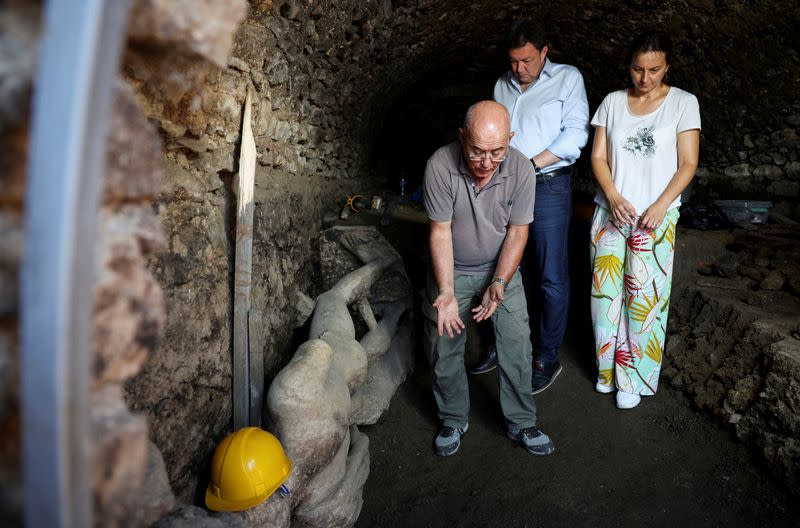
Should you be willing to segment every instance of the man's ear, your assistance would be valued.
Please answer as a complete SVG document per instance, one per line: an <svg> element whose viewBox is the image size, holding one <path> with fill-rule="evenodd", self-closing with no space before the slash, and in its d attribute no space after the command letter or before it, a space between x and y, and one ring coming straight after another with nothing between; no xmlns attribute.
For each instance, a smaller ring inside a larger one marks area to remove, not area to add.
<svg viewBox="0 0 800 528"><path fill-rule="evenodd" d="M514 137L515 133L514 131L511 131L509 135L509 141Z"/></svg>
<svg viewBox="0 0 800 528"><path fill-rule="evenodd" d="M541 57L543 61L545 59L549 50L549 46L547 45L545 45L542 49L541 51L542 55Z"/></svg>
<svg viewBox="0 0 800 528"><path fill-rule="evenodd" d="M463 146L464 140L464 132L463 128L459 128L458 130L458 134L459 140L462 144Z"/></svg>

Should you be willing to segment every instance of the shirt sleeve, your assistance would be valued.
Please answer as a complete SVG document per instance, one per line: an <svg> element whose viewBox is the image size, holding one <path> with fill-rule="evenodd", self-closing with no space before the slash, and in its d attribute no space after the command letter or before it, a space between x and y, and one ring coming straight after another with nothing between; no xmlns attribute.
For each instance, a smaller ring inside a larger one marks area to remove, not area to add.
<svg viewBox="0 0 800 528"><path fill-rule="evenodd" d="M608 113L611 95L612 94L608 94L603 100L600 105L597 109L591 121L591 125L597 127L607 127Z"/></svg>
<svg viewBox="0 0 800 528"><path fill-rule="evenodd" d="M525 158L525 162L519 164L519 171L513 199L512 208L508 224L517 226L530 224L533 220L533 214L535 199L535 173L532 164Z"/></svg>
<svg viewBox="0 0 800 528"><path fill-rule="evenodd" d="M681 110L680 116L677 125L676 132L678 133L693 129L701 129L701 119L698 100L693 94L687 94L687 96Z"/></svg>
<svg viewBox="0 0 800 528"><path fill-rule="evenodd" d="M453 201L453 192L450 183L449 175L441 163L437 163L434 155L427 163L424 176L423 187L423 202L430 220L443 222L450 221L452 218L454 208Z"/></svg>
<svg viewBox="0 0 800 528"><path fill-rule="evenodd" d="M575 69L572 75L572 79L565 97L562 109L561 132L552 143L548 146L548 150L558 157L573 163L580 155L581 149L586 145L588 138L588 129L589 111L587 98L582 75Z"/></svg>

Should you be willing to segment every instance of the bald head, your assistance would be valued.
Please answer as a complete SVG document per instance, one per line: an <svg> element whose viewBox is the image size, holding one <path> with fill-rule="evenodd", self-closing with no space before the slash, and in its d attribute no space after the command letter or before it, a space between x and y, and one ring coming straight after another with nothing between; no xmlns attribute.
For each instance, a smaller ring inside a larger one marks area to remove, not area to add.
<svg viewBox="0 0 800 528"><path fill-rule="evenodd" d="M463 128L459 129L459 136L464 157L467 161L470 173L479 183L488 181L497 170L500 164L505 158L507 154L510 140L513 135L510 131L510 120L508 112L504 106L492 101L482 101L471 106L466 115Z"/></svg>
<svg viewBox="0 0 800 528"><path fill-rule="evenodd" d="M482 101L472 105L468 110L466 114L463 126L463 131L471 137L475 137L476 134L480 136L488 134L493 135L501 134L504 138L508 136L510 132L510 120L508 112L504 106L494 101Z"/></svg>

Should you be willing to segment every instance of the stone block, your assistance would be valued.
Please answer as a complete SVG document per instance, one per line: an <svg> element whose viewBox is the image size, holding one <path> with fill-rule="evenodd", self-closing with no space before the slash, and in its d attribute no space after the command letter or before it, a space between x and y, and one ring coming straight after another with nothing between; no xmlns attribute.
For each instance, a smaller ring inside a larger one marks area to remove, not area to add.
<svg viewBox="0 0 800 528"><path fill-rule="evenodd" d="M236 35L232 55L237 58L242 60L252 68L261 69L268 53L276 48L276 38L273 33L265 28L246 22L239 27Z"/></svg>
<svg viewBox="0 0 800 528"><path fill-rule="evenodd" d="M233 44L235 32L247 13L247 2L243 0L136 0L133 4L130 16L128 30L129 37L135 41L170 49L174 48L203 57L224 68Z"/></svg>
<svg viewBox="0 0 800 528"><path fill-rule="evenodd" d="M297 314L295 319L294 326L296 328L302 327L309 319L314 311L315 301L300 290L295 290L295 300L293 306L296 313Z"/></svg>
<svg viewBox="0 0 800 528"><path fill-rule="evenodd" d="M121 400L121 390L119 386L106 386L92 393L90 404L90 423L93 448L91 479L91 485L94 502L94 526L103 528L128 526L129 520L139 508L138 500L143 492L144 477L147 464L147 449L148 443L147 422L144 417L131 415L127 410Z"/></svg>
<svg viewBox="0 0 800 528"><path fill-rule="evenodd" d="M784 170L787 176L792 179L800 179L800 161L789 161L784 165Z"/></svg>
<svg viewBox="0 0 800 528"><path fill-rule="evenodd" d="M147 451L147 459L143 484L139 495L135 499L137 506L131 514L131 523L136 526L149 526L170 512L175 505L175 498L171 490L162 454L152 442L148 442Z"/></svg>
<svg viewBox="0 0 800 528"><path fill-rule="evenodd" d="M95 305L93 315L93 326L92 361L95 383L121 382L135 375L155 350L164 324L165 312L163 291L147 267L145 256L162 244L161 228L152 210L145 206L126 206L116 210L104 207L100 214L103 231L98 250L101 265L95 292Z"/></svg>
<svg viewBox="0 0 800 528"><path fill-rule="evenodd" d="M163 183L164 176L163 159L163 148L159 137L145 116L130 85L120 79L116 84L116 91L108 139L106 169L103 200L107 202L151 199L157 195Z"/></svg>
<svg viewBox="0 0 800 528"><path fill-rule="evenodd" d="M732 178L745 178L750 176L751 172L750 166L745 163L741 163L743 164L738 164L727 167L724 171L725 175Z"/></svg>
<svg viewBox="0 0 800 528"><path fill-rule="evenodd" d="M756 178L765 178L771 180L775 180L780 178L783 176L783 172L780 167L773 165L759 165L754 169L753 174Z"/></svg>

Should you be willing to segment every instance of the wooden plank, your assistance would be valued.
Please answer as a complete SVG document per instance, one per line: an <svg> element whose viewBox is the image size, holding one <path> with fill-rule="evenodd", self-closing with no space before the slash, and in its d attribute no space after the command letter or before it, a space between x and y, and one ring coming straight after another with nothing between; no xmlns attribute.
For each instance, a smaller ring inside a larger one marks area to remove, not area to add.
<svg viewBox="0 0 800 528"><path fill-rule="evenodd" d="M248 318L251 302L252 255L254 201L253 197L256 156L255 144L251 126L251 91L248 87L243 116L241 149L239 162L235 265L234 278L233 362L232 374L233 412L234 431L250 424L249 410L249 396L250 378L248 324Z"/></svg>
<svg viewBox="0 0 800 528"><path fill-rule="evenodd" d="M249 358L250 385L249 398L249 426L258 427L261 425L264 391L264 349L266 345L266 336L264 331L262 311L251 307L248 320L250 353Z"/></svg>

